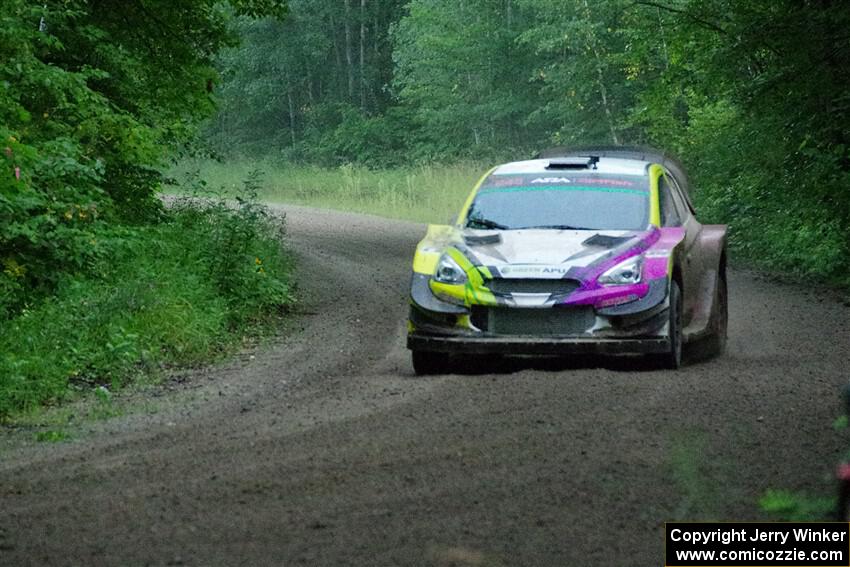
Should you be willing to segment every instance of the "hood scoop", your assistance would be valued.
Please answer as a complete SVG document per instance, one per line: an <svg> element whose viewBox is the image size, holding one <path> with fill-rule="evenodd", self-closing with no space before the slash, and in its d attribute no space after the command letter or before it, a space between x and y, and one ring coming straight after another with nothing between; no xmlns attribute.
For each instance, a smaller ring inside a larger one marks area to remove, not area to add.
<svg viewBox="0 0 850 567"><path fill-rule="evenodd" d="M479 235L464 235L464 242L469 246L479 246L496 245L501 243L502 239L499 233L492 234L477 236Z"/></svg>
<svg viewBox="0 0 850 567"><path fill-rule="evenodd" d="M595 234L582 242L583 245L588 246L608 249L619 245L632 239L634 236L622 236L624 237L602 235L600 234Z"/></svg>

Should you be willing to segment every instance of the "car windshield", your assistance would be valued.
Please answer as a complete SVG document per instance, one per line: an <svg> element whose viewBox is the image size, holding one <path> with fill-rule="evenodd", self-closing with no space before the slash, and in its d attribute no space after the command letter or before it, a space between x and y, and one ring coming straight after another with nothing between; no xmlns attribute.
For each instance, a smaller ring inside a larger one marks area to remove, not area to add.
<svg viewBox="0 0 850 567"><path fill-rule="evenodd" d="M649 184L647 176L605 174L593 172L548 172L543 174L506 174L489 176L478 191L467 214L465 227L479 229L526 229L530 228L612 230L642 230L647 228L649 215Z"/></svg>

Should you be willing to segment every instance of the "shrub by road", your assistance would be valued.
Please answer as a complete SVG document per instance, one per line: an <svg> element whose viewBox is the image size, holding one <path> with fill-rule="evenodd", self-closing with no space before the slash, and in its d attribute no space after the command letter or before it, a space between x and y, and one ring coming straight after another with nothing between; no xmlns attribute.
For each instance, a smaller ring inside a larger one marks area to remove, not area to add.
<svg viewBox="0 0 850 567"><path fill-rule="evenodd" d="M78 391L103 386L116 387L136 377L157 372L163 365L200 362L241 334L261 332L273 320L279 309L291 303L291 263L281 244L283 222L252 201L241 201L235 209L216 203L182 200L163 212L159 222L142 226L111 228L98 235L109 252L100 255L85 274L60 279L54 294L20 310L0 327L0 419L45 403L64 399Z"/></svg>

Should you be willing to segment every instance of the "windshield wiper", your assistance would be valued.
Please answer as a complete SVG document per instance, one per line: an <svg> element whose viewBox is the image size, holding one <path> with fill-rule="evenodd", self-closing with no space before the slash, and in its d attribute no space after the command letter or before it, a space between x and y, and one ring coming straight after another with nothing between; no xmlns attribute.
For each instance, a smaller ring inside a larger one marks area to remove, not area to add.
<svg viewBox="0 0 850 567"><path fill-rule="evenodd" d="M523 227L523 229L545 229L568 230L593 230L586 227L581 227L562 224L551 224L549 225L539 225L533 226Z"/></svg>
<svg viewBox="0 0 850 567"><path fill-rule="evenodd" d="M483 218L473 218L468 220L467 225L468 228L478 228L489 229L506 230L510 230L510 228L504 225L492 220ZM473 224L479 226L472 226Z"/></svg>

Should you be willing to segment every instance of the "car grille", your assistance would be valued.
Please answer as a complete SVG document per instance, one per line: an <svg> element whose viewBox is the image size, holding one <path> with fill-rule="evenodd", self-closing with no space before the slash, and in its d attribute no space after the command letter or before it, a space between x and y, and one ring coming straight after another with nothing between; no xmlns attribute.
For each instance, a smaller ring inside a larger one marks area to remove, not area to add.
<svg viewBox="0 0 850 567"><path fill-rule="evenodd" d="M569 294L576 290L580 284L577 280L569 279L523 279L493 278L485 284L491 291L502 294L515 293L534 293L561 294Z"/></svg>
<svg viewBox="0 0 850 567"><path fill-rule="evenodd" d="M587 306L579 307L555 307L536 309L503 307L489 308L479 307L473 308L471 322L477 327L483 331L494 334L503 335L564 336L580 335L592 328L595 322L595 314L592 307Z"/></svg>

